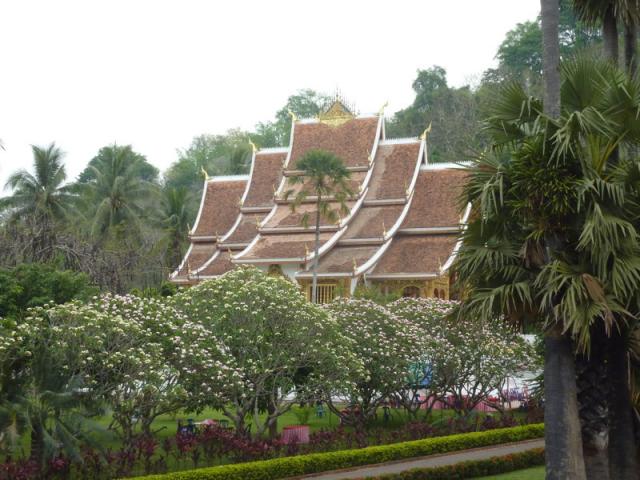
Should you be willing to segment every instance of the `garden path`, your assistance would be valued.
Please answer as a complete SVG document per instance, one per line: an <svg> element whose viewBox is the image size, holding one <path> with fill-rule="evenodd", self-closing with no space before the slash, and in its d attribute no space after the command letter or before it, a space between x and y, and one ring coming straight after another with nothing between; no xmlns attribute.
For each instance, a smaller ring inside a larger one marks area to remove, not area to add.
<svg viewBox="0 0 640 480"><path fill-rule="evenodd" d="M345 470L340 470L295 477L295 479L336 480L360 479L392 473L397 473L416 468L434 467L454 464L465 461L486 459L491 457L507 455L532 449L544 447L544 439L535 439L525 441L478 448L443 454L439 454L387 463L357 467Z"/></svg>

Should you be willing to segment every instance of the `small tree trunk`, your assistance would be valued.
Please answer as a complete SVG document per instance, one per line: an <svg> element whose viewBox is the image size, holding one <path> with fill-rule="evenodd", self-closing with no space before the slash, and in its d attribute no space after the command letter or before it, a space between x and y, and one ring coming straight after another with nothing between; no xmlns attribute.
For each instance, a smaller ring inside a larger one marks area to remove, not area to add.
<svg viewBox="0 0 640 480"><path fill-rule="evenodd" d="M31 442L30 455L30 460L36 463L40 468L43 466L44 456L44 433L42 425L38 422L33 422L30 437Z"/></svg>
<svg viewBox="0 0 640 480"><path fill-rule="evenodd" d="M586 474L582 451L582 445L576 393L576 380L572 342L562 334L559 326L555 326L545 334L545 354L544 377L545 405L545 434L546 480L581 480L586 479Z"/></svg>
<svg viewBox="0 0 640 480"><path fill-rule="evenodd" d="M606 357L607 338L603 327L592 333L591 351L589 356L579 354L576 358L579 415L581 424L583 448L583 453L588 480L609 480L608 446L609 440L608 411L609 383L607 374Z"/></svg>
<svg viewBox="0 0 640 480"><path fill-rule="evenodd" d="M278 434L278 421L277 417L269 418L274 414L276 410L275 406L270 402L267 408L269 425L268 424L269 437L274 440Z"/></svg>
<svg viewBox="0 0 640 480"><path fill-rule="evenodd" d="M629 373L628 350L625 332L620 332L614 329L610 342L608 369L608 376L611 383L611 391L609 397L609 462L611 478L617 480L637 480L639 476L636 446L635 442L633 412L629 387Z"/></svg>
<svg viewBox="0 0 640 480"><path fill-rule="evenodd" d="M312 270L312 303L317 303L317 279L318 259L320 240L320 222L321 218L320 211L321 200L321 196L322 195L318 194L317 203L316 207L317 207L316 215L315 232L314 258Z"/></svg>
<svg viewBox="0 0 640 480"><path fill-rule="evenodd" d="M627 71L631 76L635 75L637 67L637 27L634 21L631 20L625 24L624 44L625 66Z"/></svg>
<svg viewBox="0 0 640 480"><path fill-rule="evenodd" d="M603 45L605 57L610 60L617 66L619 59L618 36L617 20L616 19L613 5L611 5L605 13L603 20L602 32L603 34Z"/></svg>

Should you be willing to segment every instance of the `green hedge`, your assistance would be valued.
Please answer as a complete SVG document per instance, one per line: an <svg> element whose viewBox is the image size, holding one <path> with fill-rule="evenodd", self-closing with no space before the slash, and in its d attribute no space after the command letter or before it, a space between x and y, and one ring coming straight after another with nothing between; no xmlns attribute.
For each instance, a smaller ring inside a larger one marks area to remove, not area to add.
<svg viewBox="0 0 640 480"><path fill-rule="evenodd" d="M501 456L492 457L488 459L461 462L453 465L425 468L418 468L395 474L389 474L376 477L367 477L367 480L448 480L472 478L511 472L545 464L544 448L537 448L522 452Z"/></svg>
<svg viewBox="0 0 640 480"><path fill-rule="evenodd" d="M272 480L307 474L399 460L409 458L450 452L542 437L544 433L543 423L516 427L438 437L400 443L356 449L296 456L198 469L136 478L148 480Z"/></svg>

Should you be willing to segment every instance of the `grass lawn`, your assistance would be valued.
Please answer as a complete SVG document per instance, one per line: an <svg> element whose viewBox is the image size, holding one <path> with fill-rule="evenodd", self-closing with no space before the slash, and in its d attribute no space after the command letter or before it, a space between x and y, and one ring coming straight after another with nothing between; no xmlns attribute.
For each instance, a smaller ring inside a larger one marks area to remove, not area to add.
<svg viewBox="0 0 640 480"><path fill-rule="evenodd" d="M539 467L531 468L494 476L477 478L479 480L543 480L545 477L545 469L543 465Z"/></svg>

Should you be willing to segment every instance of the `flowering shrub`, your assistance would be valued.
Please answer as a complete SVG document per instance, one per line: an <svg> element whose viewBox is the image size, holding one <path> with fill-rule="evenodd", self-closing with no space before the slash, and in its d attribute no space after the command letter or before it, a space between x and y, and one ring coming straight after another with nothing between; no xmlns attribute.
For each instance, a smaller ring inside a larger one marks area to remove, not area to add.
<svg viewBox="0 0 640 480"><path fill-rule="evenodd" d="M113 410L113 417L125 439L131 439L138 422L145 433L150 433L151 423L158 415L180 409L184 400L184 391L179 383L179 375L171 363L175 348L173 340L181 328L182 319L178 312L156 299L145 299L134 296L103 295L94 298L87 304L73 302L58 306L38 307L30 310L25 320L15 329L27 345L39 356L44 354L42 347L46 344L46 356L52 370L77 384L75 391L91 397L107 399Z"/></svg>
<svg viewBox="0 0 640 480"><path fill-rule="evenodd" d="M386 399L405 387L412 360L421 353L423 340L422 331L410 320L394 314L384 307L369 300L359 299L340 299L326 306L327 311L335 318L341 331L352 341L354 354L363 362L364 368L352 369L350 364L343 364L342 368L349 373L351 382L339 385L331 385L326 394L326 400L330 408L347 423L360 424L374 416L379 405ZM352 407L346 411L341 411L334 403L335 397L346 397Z"/></svg>
<svg viewBox="0 0 640 480"><path fill-rule="evenodd" d="M204 282L173 297L173 304L193 324L183 336L179 362L185 388L189 393L189 406L196 409L211 406L219 408L233 421L238 432L245 431L244 421L247 415L252 415L258 438L275 425L277 418L290 409L294 402L309 398L330 385L345 385L348 379L345 373L345 365L357 368L361 361L352 355L348 339L342 336L332 317L319 307L308 302L296 286L282 278L268 276L257 269L248 267L236 269L215 280ZM258 416L261 411L269 413L263 421Z"/></svg>
<svg viewBox="0 0 640 480"><path fill-rule="evenodd" d="M456 306L456 302L433 299L411 299L405 298L390 304L389 309L397 315L417 325L423 331L422 336L425 340L425 347L422 351L422 362L430 366L428 387L432 398L438 398L459 413L467 413L472 410L481 402L488 402L492 391L501 391L505 379L535 364L536 358L533 347L504 322L499 318L483 321L478 319L449 315ZM493 406L502 408L496 401Z"/></svg>

